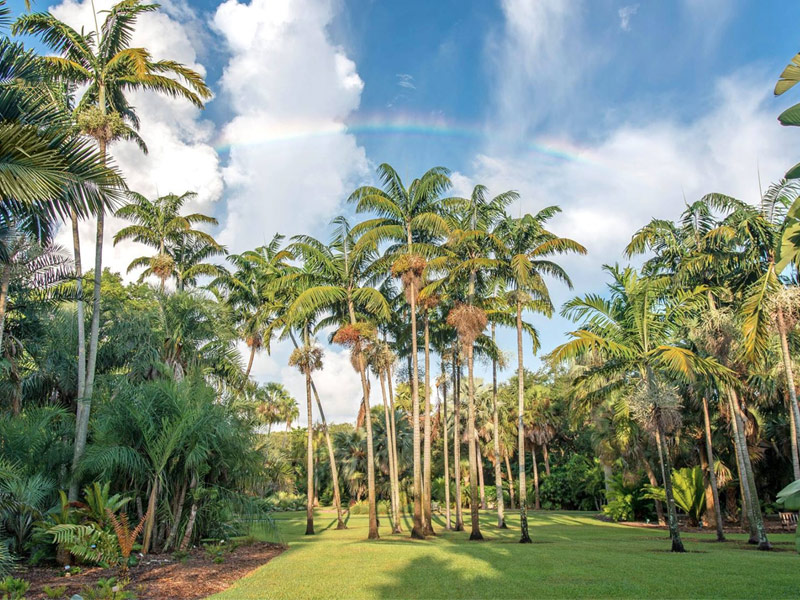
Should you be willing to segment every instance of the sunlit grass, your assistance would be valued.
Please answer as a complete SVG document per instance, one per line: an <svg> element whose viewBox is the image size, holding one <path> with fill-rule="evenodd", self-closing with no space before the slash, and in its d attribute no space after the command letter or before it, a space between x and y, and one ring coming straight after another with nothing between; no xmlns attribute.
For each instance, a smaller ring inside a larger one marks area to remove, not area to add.
<svg viewBox="0 0 800 600"><path fill-rule="evenodd" d="M715 543L712 535L685 534L688 553L681 555L670 554L667 533L659 530L641 529L601 522L584 513L533 513L530 520L534 545L518 545L518 518L514 512L509 517L510 530L497 531L491 511L481 514L485 542L468 542L468 533L444 532L441 520L437 537L424 541L412 541L407 534L389 536L388 521L382 518L381 541L367 542L367 516L351 516L346 531L335 531L335 516L327 510L316 514L316 536L304 536L305 513L286 513L277 515L281 536L290 549L215 598L238 599L329 598L500 598L657 597L796 598L800 589L800 557L793 552L793 537L787 534L771 536L778 552L761 553L746 545L745 536L736 535L726 544Z"/></svg>

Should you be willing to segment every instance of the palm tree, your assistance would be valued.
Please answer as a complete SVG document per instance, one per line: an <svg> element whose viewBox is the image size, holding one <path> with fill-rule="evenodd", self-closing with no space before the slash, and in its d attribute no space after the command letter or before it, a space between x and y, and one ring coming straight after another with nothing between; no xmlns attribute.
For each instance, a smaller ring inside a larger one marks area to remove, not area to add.
<svg viewBox="0 0 800 600"><path fill-rule="evenodd" d="M364 352L368 343L374 339L374 326L367 319L386 320L390 315L389 305L381 293L369 284L371 277L370 268L375 261L375 252L366 244L358 244L346 219L339 217L334 220L336 231L331 245L327 246L308 236L295 236L290 247L292 253L306 262L307 273L298 273L295 277L310 284L301 291L288 310L292 320L299 321L322 312L330 313L334 321L341 325L332 341L351 347L353 360L361 379L366 422L369 513L369 539L378 539L378 532L372 427L369 400L369 388ZM308 272L313 273L313 278L308 279Z"/></svg>
<svg viewBox="0 0 800 600"><path fill-rule="evenodd" d="M304 347L296 348L291 354L289 364L298 368L305 378L308 422L307 429L307 518L306 535L314 535L313 515L314 493L313 421L312 406L311 373L322 368L322 360L323 352L321 348L309 342L307 334Z"/></svg>
<svg viewBox="0 0 800 600"><path fill-rule="evenodd" d="M70 86L87 86L76 108L78 124L82 131L97 141L101 159L105 164L107 145L117 138L133 139L145 150L144 143L134 131L138 126L138 117L125 96L127 91L146 90L186 99L201 109L211 94L201 75L173 60L154 61L146 49L129 47L138 15L157 10L157 4L143 4L138 0L123 0L108 11L102 27L98 25L95 13L95 31L87 34L78 32L48 13L27 14L20 17L11 28L15 35L25 34L39 37L57 54L40 58L54 79ZM78 406L73 467L75 472L85 448L96 368L99 331L104 213L102 209L97 211L97 225L92 316L84 388ZM77 499L79 482L73 481L70 486L70 499Z"/></svg>
<svg viewBox="0 0 800 600"><path fill-rule="evenodd" d="M556 254L571 253L585 254L585 247L570 239L560 237L543 228L547 221L560 211L559 207L553 206L544 209L534 216L527 214L519 219L506 218L498 227L497 236L502 241L499 271L513 290L509 295L510 302L516 309L517 350L518 368L517 373L518 395L518 437L521 543L530 543L527 523L526 506L525 459L524 446L525 430L523 421L525 409L524 398L523 309L528 309L550 316L552 312L552 305L543 275L551 276L565 283L571 288L571 282L564 269L548 258Z"/></svg>
<svg viewBox="0 0 800 600"><path fill-rule="evenodd" d="M218 221L212 217L198 213L181 215L180 212L186 201L195 198L197 194L193 192L187 192L181 195L171 194L159 197L152 201L140 194L130 192L132 202L117 210L116 216L135 222L118 231L114 237L115 247L120 241L132 240L158 250L157 254L151 257L145 256L134 259L128 267L128 271L145 266L147 269L139 280L152 273L160 279L160 288L163 293L166 280L175 274L175 258L170 251L174 248L184 249L192 242L197 242L221 252L221 248L211 235L192 227L197 224L217 225ZM179 279L183 288L185 272Z"/></svg>
<svg viewBox="0 0 800 600"><path fill-rule="evenodd" d="M426 529L423 517L422 466L419 419L417 312L417 302L421 284L421 276L425 266L425 258L433 248L431 241L447 233L447 223L440 213L438 204L441 194L451 186L447 171L440 167L432 168L406 188L397 172L389 165L384 163L377 169L384 189L368 186L360 187L351 194L349 201L355 203L357 213L370 212L376 213L377 217L361 222L353 228L354 235L360 235L360 243L372 245L375 249L382 242L394 242L386 251L387 259L393 261L391 273L403 280L410 309L412 371L410 375L412 396L412 419L414 426L414 509L411 536L420 539L425 537Z"/></svg>
<svg viewBox="0 0 800 600"><path fill-rule="evenodd" d="M604 267L613 280L609 286L610 298L606 299L593 294L571 300L563 308L562 315L583 321L583 327L570 333L573 339L557 347L552 354L555 360L573 359L593 352L601 359L600 363L587 369L580 380L602 382L601 393L627 389L631 408L640 423L655 436L667 500L668 520L673 552L684 552L679 531L671 481L671 464L666 438L680 420L680 402L665 378L692 381L696 376L726 378L731 372L712 358L704 358L680 343L678 337L683 322L705 299L706 288L673 291L669 277L651 278L641 277L633 268Z"/></svg>

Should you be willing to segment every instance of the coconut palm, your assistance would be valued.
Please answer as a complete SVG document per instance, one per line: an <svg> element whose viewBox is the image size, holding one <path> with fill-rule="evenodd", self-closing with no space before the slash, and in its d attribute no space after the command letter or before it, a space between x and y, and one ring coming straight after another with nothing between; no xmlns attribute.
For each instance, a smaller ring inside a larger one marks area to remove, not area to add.
<svg viewBox="0 0 800 600"><path fill-rule="evenodd" d="M392 274L403 280L410 309L412 372L410 376L412 393L412 417L415 432L414 453L414 512L411 537L422 538L427 534L423 517L422 464L419 424L419 409L417 333L417 304L425 258L433 248L432 241L448 232L446 220L441 216L438 204L442 193L450 187L448 172L440 167L433 168L406 187L397 173L390 165L384 163L377 169L383 188L363 185L351 194L349 201L355 203L357 213L372 212L378 216L357 224L353 230L355 235L360 235L360 243L371 245L376 248L383 241L392 243L386 252L387 259L392 262Z"/></svg>
<svg viewBox="0 0 800 600"><path fill-rule="evenodd" d="M143 4L138 0L123 0L108 11L102 25L98 25L95 13L95 31L88 33L78 32L49 13L24 14L13 24L12 33L37 36L54 51L54 55L40 58L54 79L73 87L86 87L76 109L78 126L97 142L101 160L105 162L108 144L119 138L133 139L145 150L144 143L135 132L140 121L125 95L129 91L145 90L185 99L202 109L204 100L212 96L200 74L173 60L153 60L147 50L130 46L138 17L143 13L157 11L157 4ZM100 276L102 272L102 252L104 229L104 210L98 210L96 239L92 317L84 387L78 406L76 425L74 470L78 464L85 448L95 378L99 337L100 301ZM70 484L70 499L77 499L78 481Z"/></svg>
<svg viewBox="0 0 800 600"><path fill-rule="evenodd" d="M671 290L669 278L644 278L631 268L607 267L604 268L613 280L609 285L610 297L606 299L593 294L571 300L562 308L563 315L583 322L583 327L569 334L573 339L557 347L551 355L557 360L574 359L594 352L600 359L600 363L587 369L580 379L602 381L601 394L626 389L632 409L638 416L637 420L655 436L666 494L669 527L673 552L683 552L671 483L671 464L666 437L676 428L680 418L680 402L670 386L669 380L692 381L696 376L726 378L731 372L714 359L703 357L681 344L678 337L682 323L705 298L706 289L701 287L690 290Z"/></svg>
<svg viewBox="0 0 800 600"><path fill-rule="evenodd" d="M187 192L181 195L170 194L151 200L140 194L131 192L131 202L117 210L115 215L136 223L120 229L114 236L114 245L129 239L157 250L156 256L145 256L134 259L128 267L128 272L144 266L146 270L139 280L152 273L160 279L160 288L163 293L166 280L175 274L175 258L170 251L176 248L184 249L192 242L201 242L205 245L221 252L221 248L210 234L192 227L197 224L217 225L218 221L212 217L198 213L183 215L179 213L186 202L195 198L197 194L193 192ZM183 286L185 273L179 278Z"/></svg>
<svg viewBox="0 0 800 600"><path fill-rule="evenodd" d="M374 339L374 326L367 319L386 320L391 315L387 301L377 289L370 286L371 276L370 268L375 262L375 251L367 244L358 244L349 224L342 216L333 221L336 229L331 245L327 246L308 236L295 236L290 247L292 253L306 262L307 270L315 275L288 308L290 319L296 322L326 311L341 325L332 341L348 346L351 350L354 363L361 379L366 422L369 513L369 539L379 538L377 518L373 442L366 363L364 353L367 344ZM309 274L300 272L294 277L302 282Z"/></svg>

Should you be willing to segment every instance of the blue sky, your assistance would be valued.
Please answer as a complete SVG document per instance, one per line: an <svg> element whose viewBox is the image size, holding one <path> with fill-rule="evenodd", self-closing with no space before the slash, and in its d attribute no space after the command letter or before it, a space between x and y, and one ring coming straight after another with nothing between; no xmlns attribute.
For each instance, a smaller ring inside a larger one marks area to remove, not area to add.
<svg viewBox="0 0 800 600"><path fill-rule="evenodd" d="M574 293L554 285L554 300L560 304L572 294L602 290L601 264L622 261L621 250L634 231L652 217L675 218L684 203L714 190L756 201L759 181L772 182L799 159L800 132L781 128L774 119L798 94L775 100L770 93L778 74L800 47L800 2L731 0L499 0L495 1L253 0L249 3L169 0L158 15L143 18L135 43L203 70L216 95L204 113L172 102L137 95L149 157L121 144L113 152L133 188L147 194L198 190L197 208L218 216L218 236L235 253L268 240L274 232L327 236L326 225L334 215L349 211L343 200L355 186L372 180L375 166L388 161L409 180L435 164L452 169L455 192L466 195L475 183L487 183L492 191L519 189L523 201L512 210L531 212L553 203L565 209L552 223L555 232L577 239L590 249L587 257L563 260L576 282ZM332 418L347 421L355 416L359 384L342 351L330 347L320 384L331 390ZM302 394L300 377L286 366L286 349L279 346L271 356L259 356L254 371L261 380L281 380L295 393ZM89 1L66 0L33 5L38 11L48 7L73 26L90 25ZM546 322L536 317L546 351L562 341L571 324L559 318ZM141 251L133 246L106 249L109 265L121 271ZM500 343L512 347L511 332L503 332ZM85 252L91 251L91 234L87 226Z"/></svg>

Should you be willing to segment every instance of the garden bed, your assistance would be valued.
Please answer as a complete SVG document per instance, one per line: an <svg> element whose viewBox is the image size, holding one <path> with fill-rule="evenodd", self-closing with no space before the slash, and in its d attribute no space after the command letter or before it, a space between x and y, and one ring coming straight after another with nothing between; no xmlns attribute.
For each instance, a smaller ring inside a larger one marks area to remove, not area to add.
<svg viewBox="0 0 800 600"><path fill-rule="evenodd" d="M146 556L140 564L130 568L128 575L130 582L126 588L134 593L139 600L190 600L203 598L226 589L234 582L272 559L284 550L285 546L260 542L240 546L225 554L223 562L215 562L214 557L201 548L195 549L180 561L169 554ZM27 595L29 599L47 598L44 588L48 585L51 589L66 586L62 598L69 598L74 594L80 594L87 587L94 586L100 578L118 577L118 569L105 569L97 567L84 568L79 574L65 577L61 568L51 566L30 568L18 571L14 575L32 583Z"/></svg>

